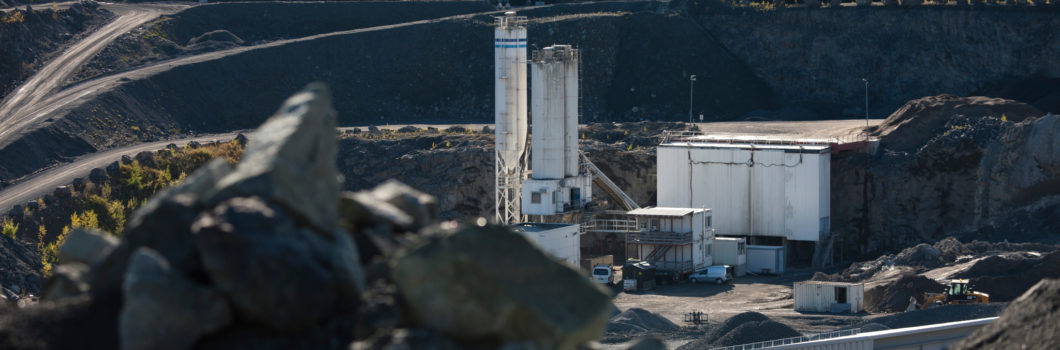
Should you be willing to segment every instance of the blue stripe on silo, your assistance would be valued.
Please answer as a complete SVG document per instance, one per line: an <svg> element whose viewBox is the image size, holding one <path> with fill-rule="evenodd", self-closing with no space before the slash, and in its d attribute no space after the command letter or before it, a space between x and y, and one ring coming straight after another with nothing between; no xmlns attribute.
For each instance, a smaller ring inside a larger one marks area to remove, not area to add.
<svg viewBox="0 0 1060 350"><path fill-rule="evenodd" d="M516 45L495 45L495 48L525 48L526 46L526 44L520 44Z"/></svg>
<svg viewBox="0 0 1060 350"><path fill-rule="evenodd" d="M525 38L509 38L511 39L505 38L499 38L494 40L496 41L494 42L525 42L528 40Z"/></svg>

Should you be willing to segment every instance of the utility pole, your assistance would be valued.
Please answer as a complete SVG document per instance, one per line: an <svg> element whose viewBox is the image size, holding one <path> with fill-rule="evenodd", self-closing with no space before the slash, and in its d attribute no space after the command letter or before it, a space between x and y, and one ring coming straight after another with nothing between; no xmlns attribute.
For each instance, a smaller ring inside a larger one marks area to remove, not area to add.
<svg viewBox="0 0 1060 350"><path fill-rule="evenodd" d="M868 100L868 89L869 83L867 79L866 78L862 78L863 82L864 82L865 92L865 112L866 128L870 127L869 126L868 117L869 119L869 114L868 107L869 109Z"/></svg>
<svg viewBox="0 0 1060 350"><path fill-rule="evenodd" d="M690 75L690 91L689 114L689 123L692 124L693 122L693 110L692 112L693 105L694 83L696 80L696 75Z"/></svg>

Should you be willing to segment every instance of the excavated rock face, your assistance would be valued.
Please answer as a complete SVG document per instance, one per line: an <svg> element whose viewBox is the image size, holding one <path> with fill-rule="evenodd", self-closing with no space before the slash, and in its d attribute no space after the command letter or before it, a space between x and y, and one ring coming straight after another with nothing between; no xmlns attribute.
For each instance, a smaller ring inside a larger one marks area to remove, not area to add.
<svg viewBox="0 0 1060 350"><path fill-rule="evenodd" d="M1060 280L1052 279L1041 281L1006 307L997 320L972 334L953 347L958 350L973 349L1054 349L1060 342Z"/></svg>
<svg viewBox="0 0 1060 350"><path fill-rule="evenodd" d="M572 349L601 337L610 307L608 293L581 273L551 259L523 237L502 227L465 226L457 230L438 226L438 199L398 182L387 182L367 192L342 193L336 168L335 115L327 88L314 84L292 97L254 133L240 163L232 168L224 160L211 162L177 185L152 198L133 215L119 243L95 232L75 231L61 251L64 264L56 266L40 304L23 310L0 308L0 348L71 348L71 343L53 334L76 334L80 343L120 349L348 349L436 346L440 348L497 347L528 349Z"/></svg>
<svg viewBox="0 0 1060 350"><path fill-rule="evenodd" d="M977 97L959 98L944 95L912 101L890 117L876 130L880 135L880 150L874 155L855 154L832 157L832 214L833 232L841 235L842 249L854 258L864 258L926 242L935 242L951 234L962 240L1056 241L1054 233L1059 224L1054 214L1060 206L1060 144L1060 118L1042 113L1025 104L1013 101Z"/></svg>

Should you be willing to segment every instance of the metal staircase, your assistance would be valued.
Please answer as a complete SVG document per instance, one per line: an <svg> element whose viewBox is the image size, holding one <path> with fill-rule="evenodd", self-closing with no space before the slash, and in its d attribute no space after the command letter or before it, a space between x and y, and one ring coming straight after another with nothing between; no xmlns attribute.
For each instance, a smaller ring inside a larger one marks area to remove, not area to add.
<svg viewBox="0 0 1060 350"><path fill-rule="evenodd" d="M596 166L589 159L584 152L579 151L583 164L593 178L594 183L600 187L611 198L625 210L628 211L640 208L634 201L613 182Z"/></svg>

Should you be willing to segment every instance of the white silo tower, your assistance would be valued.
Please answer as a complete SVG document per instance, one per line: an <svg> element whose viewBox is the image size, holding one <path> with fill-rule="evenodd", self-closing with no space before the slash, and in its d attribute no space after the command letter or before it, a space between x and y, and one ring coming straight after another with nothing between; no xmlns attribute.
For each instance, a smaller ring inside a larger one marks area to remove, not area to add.
<svg viewBox="0 0 1060 350"><path fill-rule="evenodd" d="M502 17L495 17L495 133L496 215L499 222L505 224L522 221L522 215L520 211L520 187L525 166L527 127L527 112L526 29L527 19L523 16L516 16L515 12L509 11Z"/></svg>
<svg viewBox="0 0 1060 350"><path fill-rule="evenodd" d="M592 177L579 166L578 140L579 84L579 51L568 45L554 45L534 52L531 62L533 123L531 163L533 172L530 179L524 180L522 188L522 213L532 215L554 215L581 208L591 200Z"/></svg>

